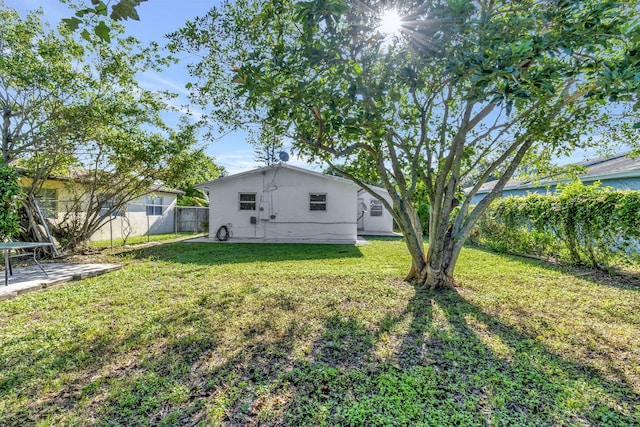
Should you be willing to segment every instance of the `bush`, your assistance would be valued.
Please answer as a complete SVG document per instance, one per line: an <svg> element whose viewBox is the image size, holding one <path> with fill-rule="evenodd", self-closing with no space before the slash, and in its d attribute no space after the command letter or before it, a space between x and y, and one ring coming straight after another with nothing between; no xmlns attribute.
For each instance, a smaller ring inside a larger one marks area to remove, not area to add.
<svg viewBox="0 0 640 427"><path fill-rule="evenodd" d="M20 231L20 223L19 212L21 191L17 183L18 176L14 167L4 165L0 167L0 241L3 241L19 233Z"/></svg>
<svg viewBox="0 0 640 427"><path fill-rule="evenodd" d="M640 191L614 191L597 183L592 186L584 186L580 181L559 187L556 195L531 194L525 197L509 197L495 201L477 225L470 240L499 252L555 257L577 264L585 264L601 268L614 263L640 263L638 247L640 243Z"/></svg>

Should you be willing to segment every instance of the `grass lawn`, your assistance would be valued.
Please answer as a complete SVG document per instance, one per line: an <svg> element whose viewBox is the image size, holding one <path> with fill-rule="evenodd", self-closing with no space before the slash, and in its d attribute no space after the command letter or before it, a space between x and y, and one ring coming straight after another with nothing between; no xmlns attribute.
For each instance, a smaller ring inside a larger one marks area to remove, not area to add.
<svg viewBox="0 0 640 427"><path fill-rule="evenodd" d="M461 285L456 291L432 292L417 290L400 279L410 263L403 242L377 239L367 246L172 243L120 254L124 270L0 303L0 426L121 425L270 425L311 426L334 425L530 426L559 425L610 426L640 425L640 285L553 267L543 263L466 248L456 273Z"/></svg>

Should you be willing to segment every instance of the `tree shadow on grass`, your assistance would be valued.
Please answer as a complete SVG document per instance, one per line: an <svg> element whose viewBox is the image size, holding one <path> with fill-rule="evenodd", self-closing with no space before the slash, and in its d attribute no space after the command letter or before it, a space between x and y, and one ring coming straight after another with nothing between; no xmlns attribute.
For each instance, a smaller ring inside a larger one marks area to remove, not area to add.
<svg viewBox="0 0 640 427"><path fill-rule="evenodd" d="M575 424L600 425L635 425L639 421L640 397L632 388L606 378L590 366L569 361L547 350L538 340L504 324L467 301L454 291L440 292L418 292L408 305L406 311L398 315L385 315L373 329L354 316L338 312L325 318L325 328L316 340L309 355L303 358L291 357L292 345L275 344L282 352L253 351L243 356L242 363L232 359L222 373L242 367L241 379L253 384L245 389L262 392L241 392L226 411L225 421L231 425L488 425L552 425ZM246 367L256 367L261 373L256 383L254 371ZM229 388L229 382L221 382L215 388Z"/></svg>
<svg viewBox="0 0 640 427"><path fill-rule="evenodd" d="M55 425L87 425L91 419L99 425L147 425L167 408L182 402L194 386L187 381L188 368L194 365L205 354L209 354L222 340L210 317L205 314L210 311L223 311L232 306L239 306L256 291L252 286L247 286L233 293L220 292L212 302L206 294L199 296L193 306L184 304L172 307L170 302L161 310L140 318L136 322L124 321L115 314L110 322L90 321L91 329L86 329L83 323L74 320L65 332L58 335L51 327L40 329L35 321L29 332L4 341L0 359L0 399L7 405L0 405L0 426L35 425L47 419ZM31 344L41 341L42 335L50 335L46 342L51 345L41 349ZM101 313L92 312L88 306L83 319L99 318Z"/></svg>
<svg viewBox="0 0 640 427"><path fill-rule="evenodd" d="M467 301L454 291L440 292L418 292L403 315L384 319L377 331L370 331L357 321L335 317L328 319L326 335L315 345L320 349L313 360L294 367L282 381L293 385L296 392L290 406L297 418L294 424L383 425L559 425L574 424L597 425L637 425L640 420L640 396L630 386L605 378L595 369L584 364L572 362L547 350L538 340L506 325ZM409 329L396 331L402 336L400 347L395 354L385 357L380 345L389 332L408 319L410 323Z"/></svg>
<svg viewBox="0 0 640 427"><path fill-rule="evenodd" d="M246 313L239 310L257 296L255 288L243 288L237 292L200 294L189 304L162 311L130 326L129 334L111 335L106 328L91 338L78 337L77 347L31 358L27 376L2 383L2 396L29 391L28 381L42 372L58 371L55 378L63 380L66 375L82 372L56 393L33 389L35 399L21 410L0 413L0 424L12 426L64 419L66 424L127 425L317 425L569 425L637 425L640 420L640 396L631 388L605 378L594 369L551 353L536 339L482 311L454 290L438 292L418 291L404 303L404 309L381 313L373 323L339 305L312 315L322 329L307 325L303 312L312 307L301 306L296 296L284 292L262 300L264 307L251 306ZM15 368L26 351L5 362L3 368ZM91 350L91 358L79 357L74 352ZM28 335L10 345L18 348Z"/></svg>
<svg viewBox="0 0 640 427"><path fill-rule="evenodd" d="M136 258L148 258L170 262L189 264L213 265L289 261L316 260L320 261L325 260L353 258L361 258L363 255L357 246L351 245L309 244L278 244L260 243L234 244L212 243L173 243L165 245L152 247L126 252L126 256L132 256Z"/></svg>
<svg viewBox="0 0 640 427"><path fill-rule="evenodd" d="M640 397L632 386L606 378L594 368L586 364L574 362L547 350L537 337L532 337L500 321L466 300L454 291L438 293L418 293L417 300L419 306L433 305L432 312L437 310L447 324L448 332L434 334L428 346L428 357L436 361L433 365L442 383L454 388L458 394L472 398L462 403L482 413L489 423L499 425L542 425L577 424L600 425L634 425L639 421Z"/></svg>

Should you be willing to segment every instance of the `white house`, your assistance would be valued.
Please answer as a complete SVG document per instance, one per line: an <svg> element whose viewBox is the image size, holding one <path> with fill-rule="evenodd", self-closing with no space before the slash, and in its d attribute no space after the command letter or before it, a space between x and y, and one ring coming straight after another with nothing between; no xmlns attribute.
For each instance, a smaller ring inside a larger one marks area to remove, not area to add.
<svg viewBox="0 0 640 427"><path fill-rule="evenodd" d="M176 218L177 196L185 193L178 190L157 186L148 194L127 204L124 211L113 217L112 221L104 225L91 236L91 241L108 240L112 238L121 238L127 236L139 236L147 234L151 235L176 233Z"/></svg>
<svg viewBox="0 0 640 427"><path fill-rule="evenodd" d="M221 239L229 238L247 241L336 243L356 243L358 232L391 233L393 225L391 216L374 197L363 191L353 182L340 177L324 174L285 164L278 164L224 177L195 186L208 193L210 202L209 221L210 237Z"/></svg>

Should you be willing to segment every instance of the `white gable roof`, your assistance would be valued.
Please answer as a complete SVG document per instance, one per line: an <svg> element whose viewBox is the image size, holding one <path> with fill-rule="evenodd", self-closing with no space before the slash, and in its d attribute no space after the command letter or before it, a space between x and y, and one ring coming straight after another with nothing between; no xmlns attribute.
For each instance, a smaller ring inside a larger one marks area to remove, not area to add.
<svg viewBox="0 0 640 427"><path fill-rule="evenodd" d="M294 166L282 163L272 165L251 170L239 173L218 178L214 180L199 184L194 187L197 189L204 189L221 184L227 183L236 179L247 176L281 168L284 169L313 176L322 179L338 182L356 187L359 187L353 182L341 177L325 174Z"/></svg>

